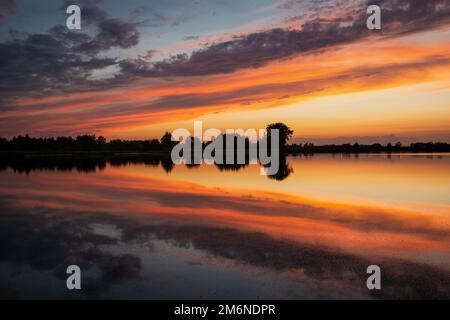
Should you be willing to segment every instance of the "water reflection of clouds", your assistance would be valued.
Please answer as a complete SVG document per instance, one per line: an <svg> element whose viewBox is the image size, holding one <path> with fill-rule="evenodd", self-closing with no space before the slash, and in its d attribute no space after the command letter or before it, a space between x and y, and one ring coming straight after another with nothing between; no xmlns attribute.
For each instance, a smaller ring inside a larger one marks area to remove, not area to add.
<svg viewBox="0 0 450 320"><path fill-rule="evenodd" d="M330 227L346 228L360 232L392 233L416 236L430 240L441 240L448 239L450 234L450 225L446 216L430 215L414 211L363 205L343 205L296 198L277 193L256 191L251 192L211 188L188 182L173 181L152 177L144 177L121 171L111 171L106 175L83 175L69 174L49 175L45 173L39 173L26 179L15 176L6 176L0 184L0 191L25 205L53 205L57 207L69 207L75 210L98 210L108 212L130 212L157 215L197 216L203 215L212 220L226 213L241 216L242 220L279 218L279 222L285 218L290 221L311 221L323 223Z"/></svg>
<svg viewBox="0 0 450 320"><path fill-rule="evenodd" d="M227 268L236 274L241 273L242 265L269 271L280 279L296 278L299 283L327 284L329 291L324 295L339 297L339 293L365 292L365 268L372 263L381 265L383 270L383 291L377 295L383 298L450 298L450 257L448 245L450 232L448 217L426 214L416 211L358 205L341 205L298 198L275 192L236 190L209 187L190 182L158 178L123 168L106 166L101 174L82 174L71 171L50 172L46 171L33 171L28 175L19 175L11 171L3 171L0 183L0 269L6 270L0 278L2 296L11 297L11 283L5 278L9 273L29 267L35 271L49 273L59 280L65 280L65 266L78 263L86 273L86 284L84 293L96 298L112 289L149 280L147 259L153 261L162 247L156 244L161 241L171 248L188 248L199 257L191 267L198 264L223 266L228 261ZM176 279L180 272L188 272L172 262L170 272L161 267L154 272L169 273ZM166 287L162 286L152 293L152 297L164 296ZM165 255L174 255L176 250L166 249ZM178 290L184 290L188 298L190 291L178 285ZM296 296L281 293L277 292L285 298ZM170 287L174 287L172 280L166 280ZM154 289L148 288L145 297ZM259 286L255 279L254 288ZM183 268L190 268L188 262ZM61 281L61 291L65 282Z"/></svg>
<svg viewBox="0 0 450 320"><path fill-rule="evenodd" d="M65 290L66 266L73 264L79 265L85 271L97 271L98 275L82 277L85 284L84 291L88 294L96 294L127 279L138 277L141 270L140 259L130 254L113 254L100 247L117 244L119 239L95 233L89 225L93 223L102 223L111 217L77 212L68 212L41 207L30 209L25 209L21 207L12 207L1 200L2 209L0 228L0 250L1 254L0 261L19 269L28 266L33 270L43 272L50 271L54 277L61 279L61 291Z"/></svg>
<svg viewBox="0 0 450 320"><path fill-rule="evenodd" d="M383 290L379 296L385 298L396 298L400 297L413 298L427 297L442 298L449 296L448 273L444 270L424 264L410 262L399 259L380 259L349 254L326 246L299 243L261 233L203 225L187 225L158 221L130 216L123 217L94 213L64 211L40 207L30 210L10 206L2 201L2 206L5 210L0 217L1 262L14 266L29 265L33 270L51 271L54 276L63 280L65 276L65 267L70 264L79 264L83 270L97 271L87 276L83 293L93 297L105 292L111 287L137 279L144 281L141 261L141 257L128 253L115 253L107 248L119 244L132 247L137 244L147 249L151 241L162 240L173 246L185 248L189 247L205 252L211 256L281 273L299 270L303 276L312 281L332 283L330 291L344 287L357 291L365 284L365 269L369 264L382 262L383 270ZM113 236L97 233L92 225L107 225L116 231L120 230L121 237L117 239L117 231Z"/></svg>

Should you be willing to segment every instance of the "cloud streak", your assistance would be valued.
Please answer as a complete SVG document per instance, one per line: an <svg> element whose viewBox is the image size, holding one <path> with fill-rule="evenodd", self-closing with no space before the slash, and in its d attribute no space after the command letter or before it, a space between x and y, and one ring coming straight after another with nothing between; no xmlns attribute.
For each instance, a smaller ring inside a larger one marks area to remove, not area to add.
<svg viewBox="0 0 450 320"><path fill-rule="evenodd" d="M26 35L25 38L16 38L0 43L0 71L2 75L0 82L0 100L3 106L12 99L25 96L46 96L59 92L86 90L92 84L89 78L94 70L103 68L117 64L117 59L104 57L98 55L114 48L128 49L138 44L140 36L138 29L140 23L134 22L125 22L119 19L109 18L108 14L95 5L96 1L89 1L92 5L83 8L83 13L87 14L86 23L95 25L96 33L92 35L81 32L71 32L64 26L58 25L50 29L47 33Z"/></svg>
<svg viewBox="0 0 450 320"><path fill-rule="evenodd" d="M343 12L342 16L327 20L318 18L304 23L300 29L273 29L239 37L232 40L211 45L195 52L190 55L184 54L175 55L168 59L154 63L128 60L120 63L123 72L144 76L154 77L177 76L196 76L234 72L241 69L261 67L270 62L291 57L297 54L304 54L338 45L346 44L363 39L373 34L365 26L367 17L365 13L368 3L360 3L349 12ZM441 0L423 1L410 0L406 3L393 0L375 1L383 9L383 31L385 35L396 36L419 31L423 31L448 24L450 17L450 2Z"/></svg>
<svg viewBox="0 0 450 320"><path fill-rule="evenodd" d="M13 38L0 43L0 110L1 135L18 134L17 128L26 128L30 134L72 134L138 127L168 120L183 120L188 114L195 115L226 110L268 108L297 101L301 98L325 93L342 92L392 84L409 80L400 73L409 74L417 70L439 69L449 65L445 52L424 53L419 57L412 51L415 58L382 63L356 63L361 57L355 57L353 63L338 72L321 67L327 63L323 56L346 47L375 43L379 40L390 41L412 34L447 26L450 15L450 4L448 0L406 1L385 0L376 2L383 8L383 34L366 30L366 1L353 1L339 8L327 1L316 5L328 12L335 10L334 15L320 16L320 9L295 28L276 28L234 37L228 41L214 43L191 53L183 53L154 62L154 49L146 48L147 54L132 54L140 44L142 28L147 27L147 22L127 21L112 17L100 7L101 1L83 1L84 20L89 31L73 32L60 25L53 27L46 33L20 35L16 33ZM136 58L119 58L114 56L117 48ZM113 67L112 75L103 79L94 76ZM276 75L273 65L280 65L285 76ZM317 74L299 79L293 72ZM255 76L246 81L240 79L252 72ZM317 65L317 72L301 61ZM283 6L298 6L297 1L291 1Z"/></svg>

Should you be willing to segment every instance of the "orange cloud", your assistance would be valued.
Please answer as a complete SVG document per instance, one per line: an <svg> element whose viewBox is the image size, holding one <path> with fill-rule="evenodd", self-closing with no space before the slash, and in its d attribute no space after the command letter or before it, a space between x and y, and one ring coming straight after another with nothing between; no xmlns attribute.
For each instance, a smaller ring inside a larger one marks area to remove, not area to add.
<svg viewBox="0 0 450 320"><path fill-rule="evenodd" d="M417 43L414 35L398 39L371 39L325 52L319 52L273 63L259 69L247 69L230 74L198 77L174 77L172 81L136 79L127 89L119 88L106 91L97 91L47 97L42 99L26 98L17 100L17 108L2 113L0 120L5 124L4 131L9 132L8 123L25 128L28 132L37 134L68 132L73 134L90 132L110 136L130 135L130 133L151 130L151 126L191 119L210 114L224 114L248 110L258 110L276 108L304 101L313 98L405 86L448 79L450 74L450 46L445 43ZM430 34L439 37L441 31L435 31ZM248 127L254 126L249 119ZM224 127L232 124L223 123Z"/></svg>

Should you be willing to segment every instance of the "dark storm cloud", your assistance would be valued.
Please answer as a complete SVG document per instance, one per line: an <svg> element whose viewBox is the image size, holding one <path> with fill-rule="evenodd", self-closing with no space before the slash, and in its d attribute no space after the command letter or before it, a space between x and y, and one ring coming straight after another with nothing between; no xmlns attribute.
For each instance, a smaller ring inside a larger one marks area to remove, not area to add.
<svg viewBox="0 0 450 320"><path fill-rule="evenodd" d="M366 29L366 9L369 3L361 3L348 12L340 12L341 16L328 20L319 18L306 22L299 30L274 29L242 36L229 41L213 44L190 55L184 54L177 55L163 61L152 63L147 62L145 67L142 65L146 62L129 60L121 62L120 66L125 74L135 74L143 76L189 76L204 75L233 72L243 68L255 68L260 67L272 61L287 58L300 53L307 53L327 48L331 46L350 43L364 38L375 33ZM434 0L426 1L412 0L406 1L386 0L374 1L382 7L383 34L393 36L430 29L449 23L450 15L450 0Z"/></svg>
<svg viewBox="0 0 450 320"><path fill-rule="evenodd" d="M148 64L147 68L143 68L135 61L123 61L120 65L124 73L130 73L145 76L189 76L204 75L233 72L243 68L258 68L269 62L289 57L297 53L323 48L329 45L352 41L366 31L362 28L346 27L340 27L336 24L326 25L316 22L309 22L300 30L294 30L274 29L258 33L254 33L237 39L212 45L204 49L194 52L190 57L186 54L180 54L159 62Z"/></svg>
<svg viewBox="0 0 450 320"><path fill-rule="evenodd" d="M17 5L15 0L0 0L0 22L4 19L9 15L15 12L16 8Z"/></svg>
<svg viewBox="0 0 450 320"><path fill-rule="evenodd" d="M117 47L125 49L130 48L138 44L140 35L139 31L137 29L140 23L134 23L124 22L118 19L106 19L101 21L97 24L98 28L98 33L91 41L82 42L78 48L79 52L89 54L94 54L111 49L113 47Z"/></svg>
<svg viewBox="0 0 450 320"><path fill-rule="evenodd" d="M98 6L103 1L99 0L83 0L75 2L81 5L82 10L83 24L92 25L97 26L97 34L91 39L86 39L75 49L81 53L94 54L111 49L113 47L118 47L124 49L132 47L138 44L140 36L138 29L137 29L141 23L137 22L126 22L119 19L110 18L107 12ZM73 3L72 1L67 0L63 6L64 8Z"/></svg>
<svg viewBox="0 0 450 320"><path fill-rule="evenodd" d="M39 34L30 34L0 43L0 72L2 76L0 80L0 91L3 110L7 107L7 99L12 99L26 95L31 96L43 96L58 92L84 90L97 87L88 80L94 69L100 69L117 64L116 59L110 58L98 57L99 53L115 48L127 49L138 44L140 36L138 29L140 22L126 22L119 19L109 18L107 13L97 6L100 1L81 1L86 5L83 9L84 17L83 21L94 25L96 32L93 36L86 33L68 30L65 26L58 25L50 29L47 33Z"/></svg>
<svg viewBox="0 0 450 320"><path fill-rule="evenodd" d="M448 24L450 16L450 0L429 0L425 1L421 0L371 0L369 4L374 4L379 5L382 9L382 23L388 27L397 28L399 31L391 30L393 31L387 30L391 33L397 34L414 32L437 27Z"/></svg>
<svg viewBox="0 0 450 320"><path fill-rule="evenodd" d="M94 24L100 21L107 19L108 15L105 11L101 9L96 6L89 6L85 7L82 7L82 11L83 23L86 24Z"/></svg>
<svg viewBox="0 0 450 320"><path fill-rule="evenodd" d="M92 57L88 57L76 50L91 37L85 34L74 34L67 32L65 28L61 26L53 28L48 34L32 34L23 39L10 40L0 44L0 72L2 76L0 80L0 92L3 97L18 97L25 93L38 96L48 94L56 90L61 90L86 80L87 76L95 69L105 67L116 63L115 59Z"/></svg>

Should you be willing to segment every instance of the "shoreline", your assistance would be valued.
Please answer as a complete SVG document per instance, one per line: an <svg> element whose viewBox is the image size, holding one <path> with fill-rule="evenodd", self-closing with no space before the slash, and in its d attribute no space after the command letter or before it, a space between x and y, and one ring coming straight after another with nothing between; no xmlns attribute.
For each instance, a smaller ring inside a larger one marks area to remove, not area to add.
<svg viewBox="0 0 450 320"><path fill-rule="evenodd" d="M74 158L78 159L101 158L132 157L158 157L163 158L170 157L170 151L88 151L0 151L0 159L8 158L9 159L31 159L54 158ZM396 151L374 150L324 150L293 151L287 150L281 152L281 156L296 156L303 155L326 154L344 154L348 155L357 154L372 154L401 155L412 154L416 155L423 154L450 154L450 150L437 150L433 151L419 150L404 150Z"/></svg>

